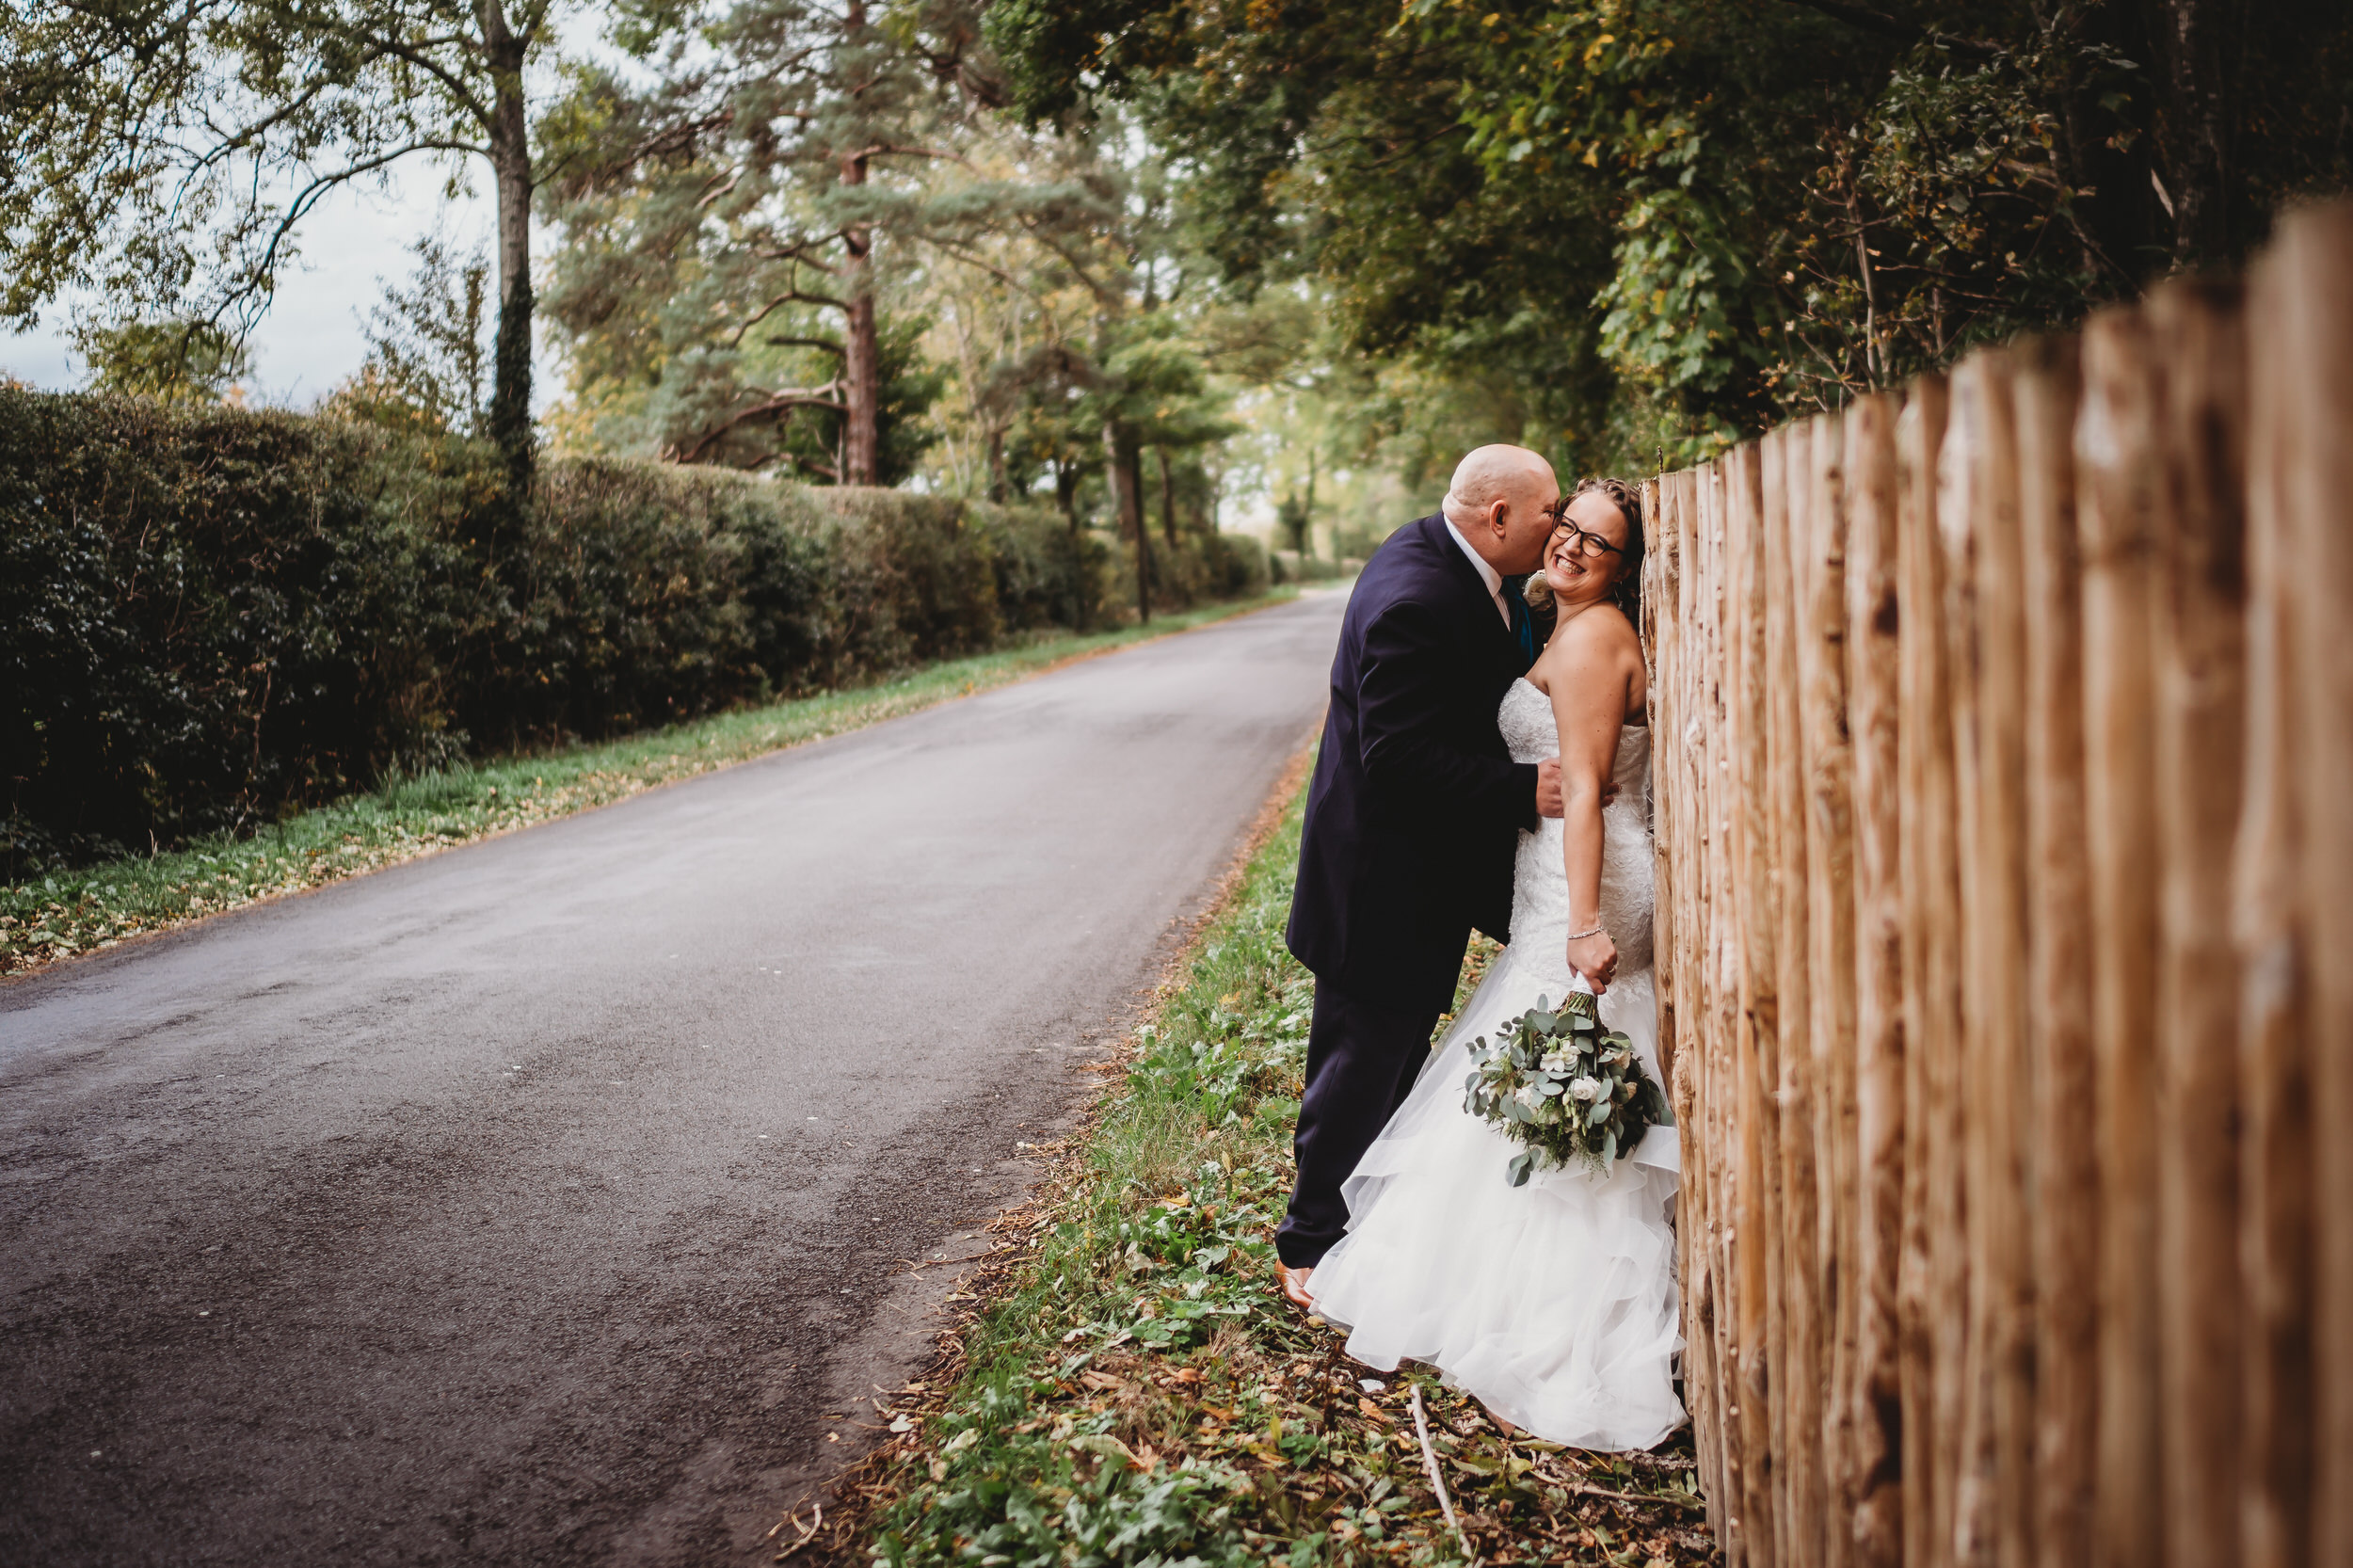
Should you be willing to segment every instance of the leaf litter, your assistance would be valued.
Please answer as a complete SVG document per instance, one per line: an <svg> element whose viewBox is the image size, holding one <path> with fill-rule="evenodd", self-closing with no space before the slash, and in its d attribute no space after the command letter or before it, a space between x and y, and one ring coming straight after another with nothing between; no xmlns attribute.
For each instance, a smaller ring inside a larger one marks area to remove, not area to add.
<svg viewBox="0 0 2353 1568"><path fill-rule="evenodd" d="M1653 1454L1594 1454L1505 1432L1424 1367L1377 1376L1344 1356L1338 1334L1288 1307L1273 1286L1272 1238L1291 1181L1289 1138L1301 1087L1313 984L1281 943L1297 852L1300 802L1296 769L1211 919L1119 1059L1090 1123L1062 1143L1039 1146L1048 1173L1028 1207L1001 1215L934 1364L891 1402L892 1433L833 1484L821 1528L807 1498L777 1524L781 1560L882 1568L1208 1568L1214 1564L1412 1564L1575 1562L1655 1568L1719 1562L1697 1488L1688 1428ZM1449 1528L1415 1428L1415 1404L1426 1411L1430 1448L1461 1527ZM1465 964L1463 996L1497 950L1481 940Z"/></svg>

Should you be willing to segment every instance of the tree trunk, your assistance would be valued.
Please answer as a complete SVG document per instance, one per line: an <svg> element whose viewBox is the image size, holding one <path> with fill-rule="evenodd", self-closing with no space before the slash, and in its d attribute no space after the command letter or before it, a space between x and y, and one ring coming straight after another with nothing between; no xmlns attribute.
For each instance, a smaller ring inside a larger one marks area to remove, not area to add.
<svg viewBox="0 0 2353 1568"><path fill-rule="evenodd" d="M872 486L879 483L879 443L878 414L880 372L874 303L871 291L872 234L854 230L847 240L850 294L845 339L844 376L845 428L841 464L842 484ZM856 183L863 183L863 159L858 159L859 176Z"/></svg>
<svg viewBox="0 0 2353 1568"><path fill-rule="evenodd" d="M1077 465L1058 458L1054 464L1054 472L1057 504L1065 518L1071 536L1075 538L1081 530L1076 505L1076 495L1079 479Z"/></svg>
<svg viewBox="0 0 2353 1568"><path fill-rule="evenodd" d="M993 503L1003 504L1009 497L1009 483L1004 445L1005 432L1001 427L992 425L987 432L988 497Z"/></svg>
<svg viewBox="0 0 2353 1568"><path fill-rule="evenodd" d="M1179 537L1176 509L1171 465L1165 448L1156 449L1160 467L1164 536L1172 551L1179 545Z"/></svg>
<svg viewBox="0 0 2353 1568"><path fill-rule="evenodd" d="M2178 269L2215 265L2230 259L2232 241L2229 141L2220 34L2224 22L2214 0L2156 0L2148 20L2161 68L2154 74L2162 108L2159 123L2159 155L2169 185L2165 195L2173 230L2173 260Z"/></svg>
<svg viewBox="0 0 2353 1568"><path fill-rule="evenodd" d="M1150 617L1150 585L1152 571L1149 535L1141 499L1140 452L1132 434L1123 429L1114 420L1107 420L1102 427L1107 468L1120 529L1136 540L1137 600L1140 622L1147 625Z"/></svg>
<svg viewBox="0 0 2353 1568"><path fill-rule="evenodd" d="M2150 57L2140 13L2124 7L2066 8L2055 14L2050 39L2056 54L2073 62L2068 83L2060 97L2064 178L2080 195L2068 218L2078 242L2084 270L2101 280L2100 293L2115 298L2136 293L2146 270L2149 247L2162 245L2164 218L2151 179L2150 138L2123 136L2127 122L2121 104L2111 100L2095 62L2112 53L2136 61Z"/></svg>
<svg viewBox="0 0 2353 1568"><path fill-rule="evenodd" d="M844 366L845 425L840 468L842 484L870 486L879 483L879 424L880 367L872 284L873 232L863 224L854 224L843 232L846 259L842 278L847 301ZM843 24L843 40L854 45L868 26L865 0L850 0ZM840 183L845 186L861 187L868 182L869 161L863 152L844 157ZM864 88L853 89L853 100L862 95Z"/></svg>
<svg viewBox="0 0 2353 1568"><path fill-rule="evenodd" d="M530 277L530 211L534 186L522 76L525 44L508 27L500 0L484 0L482 17L485 43L492 72L494 98L489 147L496 189L498 262L500 290L488 434L503 451L519 486L528 485L535 462L532 413L532 323L534 301Z"/></svg>
<svg viewBox="0 0 2353 1568"><path fill-rule="evenodd" d="M1312 557L1314 553L1313 524L1319 454L1311 447L1305 502L1304 520L1302 524L1303 555Z"/></svg>

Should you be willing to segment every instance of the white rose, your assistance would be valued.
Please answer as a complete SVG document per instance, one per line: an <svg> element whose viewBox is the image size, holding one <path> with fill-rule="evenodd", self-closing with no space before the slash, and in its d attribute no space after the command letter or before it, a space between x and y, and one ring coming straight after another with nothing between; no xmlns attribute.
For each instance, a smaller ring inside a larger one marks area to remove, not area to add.
<svg viewBox="0 0 2353 1568"><path fill-rule="evenodd" d="M1524 1107L1531 1111L1538 1109L1541 1105L1544 1097L1541 1091L1533 1084L1523 1087L1517 1091L1515 1096Z"/></svg>
<svg viewBox="0 0 2353 1568"><path fill-rule="evenodd" d="M1569 1093L1575 1098L1583 1102L1591 1102L1598 1098L1603 1091L1603 1085L1596 1080L1591 1077L1579 1077L1569 1085Z"/></svg>

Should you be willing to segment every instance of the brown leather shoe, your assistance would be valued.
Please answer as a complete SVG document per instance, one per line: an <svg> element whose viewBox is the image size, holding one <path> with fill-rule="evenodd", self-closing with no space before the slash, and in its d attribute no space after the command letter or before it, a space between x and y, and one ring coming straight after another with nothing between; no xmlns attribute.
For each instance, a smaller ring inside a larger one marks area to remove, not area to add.
<svg viewBox="0 0 2353 1568"><path fill-rule="evenodd" d="M1313 1266L1294 1268L1277 1262L1278 1282L1286 1299L1305 1312L1313 1312L1315 1307L1306 1287Z"/></svg>

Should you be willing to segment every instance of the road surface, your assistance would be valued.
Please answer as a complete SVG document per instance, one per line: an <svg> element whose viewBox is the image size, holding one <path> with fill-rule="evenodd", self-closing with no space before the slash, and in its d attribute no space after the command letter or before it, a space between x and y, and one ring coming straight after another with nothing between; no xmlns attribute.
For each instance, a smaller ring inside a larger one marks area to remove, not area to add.
<svg viewBox="0 0 2353 1568"><path fill-rule="evenodd" d="M1164 959L1173 924L1196 910L1320 709L1343 596L1325 593L515 834L208 922L0 988L0 1563L725 1564L767 1560L760 1535L858 1445L856 1400L910 1375L957 1259L1030 1174L1018 1146L1069 1114L1080 1072Z"/></svg>

